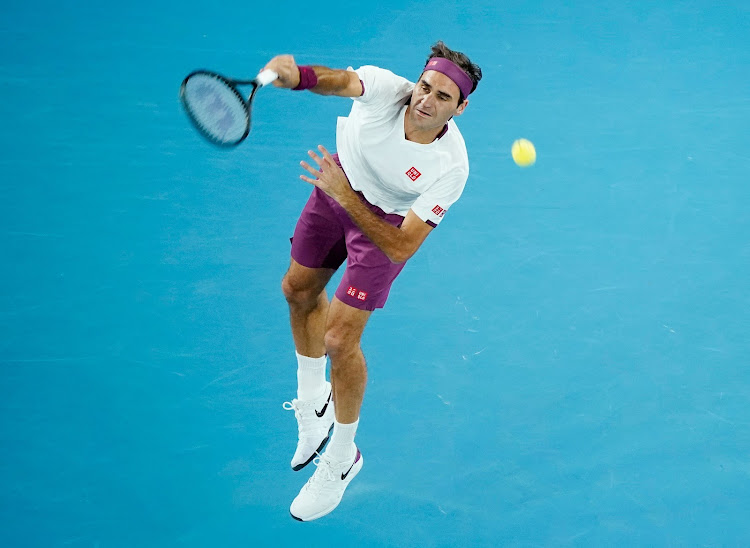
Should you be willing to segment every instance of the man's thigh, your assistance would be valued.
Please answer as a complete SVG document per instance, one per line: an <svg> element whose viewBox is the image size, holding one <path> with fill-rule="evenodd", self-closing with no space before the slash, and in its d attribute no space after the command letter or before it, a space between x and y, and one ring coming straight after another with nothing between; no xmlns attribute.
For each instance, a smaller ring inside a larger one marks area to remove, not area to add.
<svg viewBox="0 0 750 548"><path fill-rule="evenodd" d="M320 189L315 188L311 194L298 220L292 239L292 248L291 253L292 259L300 265L314 269L322 268L336 270L343 262L347 255L344 231L339 213L330 200Z"/></svg>
<svg viewBox="0 0 750 548"><path fill-rule="evenodd" d="M316 295L323 291L335 272L335 269L325 268L311 268L301 265L292 258L290 262L290 265L285 277L285 281L290 287L296 291L305 291Z"/></svg>

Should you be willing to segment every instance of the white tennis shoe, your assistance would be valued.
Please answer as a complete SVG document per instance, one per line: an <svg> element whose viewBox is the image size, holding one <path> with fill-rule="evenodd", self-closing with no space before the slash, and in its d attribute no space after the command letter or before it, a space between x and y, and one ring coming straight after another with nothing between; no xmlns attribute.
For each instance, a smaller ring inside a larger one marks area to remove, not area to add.
<svg viewBox="0 0 750 548"><path fill-rule="evenodd" d="M293 518L299 521L311 521L327 515L338 506L348 485L363 467L363 459L361 454L355 445L355 455L353 459L338 463L325 453L313 461L317 469L291 504L290 511Z"/></svg>
<svg viewBox="0 0 750 548"><path fill-rule="evenodd" d="M334 422L334 404L332 397L331 384L326 381L324 393L320 398L313 400L304 400L294 399L290 402L284 402L283 407L287 410L294 410L298 425L298 444L290 465L294 471L300 470L312 461L323 448L328 441Z"/></svg>

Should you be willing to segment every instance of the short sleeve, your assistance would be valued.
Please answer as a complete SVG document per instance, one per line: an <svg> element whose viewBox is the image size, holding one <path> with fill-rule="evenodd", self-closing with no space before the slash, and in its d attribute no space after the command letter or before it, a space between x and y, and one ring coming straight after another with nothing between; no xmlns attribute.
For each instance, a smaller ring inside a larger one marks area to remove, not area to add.
<svg viewBox="0 0 750 548"><path fill-rule="evenodd" d="M460 198L468 178L468 172L461 170L454 170L438 180L417 198L411 208L418 217L431 226L436 227L442 220L445 214L452 205Z"/></svg>
<svg viewBox="0 0 750 548"><path fill-rule="evenodd" d="M351 98L356 102L377 108L381 106L391 105L402 100L411 94L414 84L403 77L399 76L388 70L373 66L366 65L361 67L354 71L357 73L363 85L363 95Z"/></svg>

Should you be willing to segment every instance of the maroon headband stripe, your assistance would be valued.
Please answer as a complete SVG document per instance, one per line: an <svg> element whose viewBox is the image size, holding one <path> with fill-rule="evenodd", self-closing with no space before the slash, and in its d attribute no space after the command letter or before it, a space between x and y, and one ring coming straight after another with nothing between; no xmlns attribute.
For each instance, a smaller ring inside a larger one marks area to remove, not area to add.
<svg viewBox="0 0 750 548"><path fill-rule="evenodd" d="M443 73L451 79L459 88L462 93L464 98L468 97L472 90L473 83L470 77L457 65L448 59L440 57L434 57L429 60L423 71L431 70Z"/></svg>

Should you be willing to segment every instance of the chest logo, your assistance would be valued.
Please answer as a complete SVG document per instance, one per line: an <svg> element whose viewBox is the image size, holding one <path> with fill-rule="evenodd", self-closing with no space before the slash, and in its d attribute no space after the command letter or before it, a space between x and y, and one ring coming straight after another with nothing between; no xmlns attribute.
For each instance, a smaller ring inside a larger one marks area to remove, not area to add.
<svg viewBox="0 0 750 548"><path fill-rule="evenodd" d="M406 173L407 176L413 181L414 181L421 176L421 174L415 167L411 167Z"/></svg>

